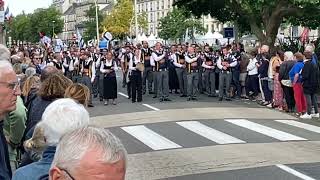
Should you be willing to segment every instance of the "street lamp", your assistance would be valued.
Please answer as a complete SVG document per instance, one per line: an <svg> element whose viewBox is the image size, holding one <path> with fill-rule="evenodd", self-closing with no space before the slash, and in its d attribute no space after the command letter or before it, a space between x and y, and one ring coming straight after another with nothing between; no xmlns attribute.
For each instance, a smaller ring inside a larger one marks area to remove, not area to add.
<svg viewBox="0 0 320 180"><path fill-rule="evenodd" d="M52 33L53 31L52 38L54 38L55 32L55 21L53 19L52 24L53 22L53 26Z"/></svg>
<svg viewBox="0 0 320 180"><path fill-rule="evenodd" d="M98 11L98 7L97 0L93 1L95 2L95 6L96 16L96 28L97 42L98 47L99 45L99 26Z"/></svg>

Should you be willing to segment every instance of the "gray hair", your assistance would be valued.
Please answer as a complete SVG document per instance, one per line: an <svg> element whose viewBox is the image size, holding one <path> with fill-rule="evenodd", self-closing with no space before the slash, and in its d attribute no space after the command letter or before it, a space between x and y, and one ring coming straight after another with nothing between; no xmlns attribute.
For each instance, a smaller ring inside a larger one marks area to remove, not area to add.
<svg viewBox="0 0 320 180"><path fill-rule="evenodd" d="M78 128L84 127L89 125L90 117L89 119L89 114L83 105L77 103L73 100L68 98L62 98L64 99L59 99L51 103L45 110L42 117L41 121L36 125L36 129L43 129L43 134L46 140L46 146L56 146L63 135L74 130Z"/></svg>
<svg viewBox="0 0 320 180"><path fill-rule="evenodd" d="M9 50L5 45L1 44L0 45L0 61L5 60L9 61L10 59L10 54L11 54Z"/></svg>
<svg viewBox="0 0 320 180"><path fill-rule="evenodd" d="M284 54L284 56L287 61L294 60L294 54L290 51L286 51Z"/></svg>
<svg viewBox="0 0 320 180"><path fill-rule="evenodd" d="M14 71L13 68L12 64L8 61L6 60L0 60L0 77L1 79L2 75L11 71Z"/></svg>
<svg viewBox="0 0 320 180"><path fill-rule="evenodd" d="M25 73L27 77L30 77L36 74L36 69L33 67L28 67L25 72Z"/></svg>
<svg viewBox="0 0 320 180"><path fill-rule="evenodd" d="M57 147L53 162L52 163L51 168L55 167L63 168L71 171L78 166L83 156L90 150L98 150L102 152L100 161L106 163L112 164L121 161L119 160L124 160L126 164L126 159L127 153L121 141L108 130L102 128L92 127L87 127L81 128L69 133L65 134L61 139Z"/></svg>

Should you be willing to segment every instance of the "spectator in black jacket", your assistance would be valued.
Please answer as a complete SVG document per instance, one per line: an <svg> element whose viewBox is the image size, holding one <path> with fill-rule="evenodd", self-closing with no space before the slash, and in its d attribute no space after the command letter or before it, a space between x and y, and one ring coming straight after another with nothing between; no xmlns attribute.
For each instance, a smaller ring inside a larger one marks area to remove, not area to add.
<svg viewBox="0 0 320 180"><path fill-rule="evenodd" d="M306 59L305 62L304 66L301 73L302 77L302 84L304 93L307 103L307 113L300 117L304 119L319 118L319 115L317 98L316 94L319 87L319 82L320 84L319 77L319 71L317 65L312 62L313 53L309 52L304 52L304 55ZM314 113L312 113L312 105L314 108Z"/></svg>
<svg viewBox="0 0 320 180"><path fill-rule="evenodd" d="M280 65L279 76L279 80L281 83L284 94L285 99L287 106L287 112L293 113L295 108L294 92L293 90L291 81L289 77L289 71L291 70L295 63L293 53L290 51L288 51L284 53L284 62Z"/></svg>

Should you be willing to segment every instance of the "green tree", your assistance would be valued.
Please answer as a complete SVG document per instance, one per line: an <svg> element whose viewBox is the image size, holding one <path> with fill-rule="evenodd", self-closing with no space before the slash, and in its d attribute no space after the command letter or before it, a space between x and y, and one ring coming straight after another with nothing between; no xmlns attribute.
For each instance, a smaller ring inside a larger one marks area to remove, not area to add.
<svg viewBox="0 0 320 180"><path fill-rule="evenodd" d="M32 14L27 14L23 13L14 17L12 21L8 26L9 35L14 39L12 40L18 40L32 42L38 42L39 40L39 32L45 32L48 36L52 36L54 28L55 34L58 34L62 32L63 26L63 21L61 17L61 15L55 8L51 7L46 9L41 9L37 11Z"/></svg>
<svg viewBox="0 0 320 180"><path fill-rule="evenodd" d="M110 14L106 16L102 24L106 29L109 32L113 35L113 37L119 38L121 39L128 35L130 31L130 26L132 22L133 14L133 2L130 0L119 0L117 4L115 5Z"/></svg>
<svg viewBox="0 0 320 180"><path fill-rule="evenodd" d="M168 13L167 16L161 18L160 21L158 29L159 29L159 36L164 39L167 40L175 40L179 39L181 40L185 34L187 29L189 30L188 34L193 38L195 38L193 36L194 32L198 33L202 33L205 29L203 27L201 23L198 19L192 18L190 13L183 9L178 8L174 8L173 11Z"/></svg>
<svg viewBox="0 0 320 180"><path fill-rule="evenodd" d="M84 37L84 41L88 41L95 38L97 36L96 25L96 10L94 5L92 5L89 10L86 11L86 15L88 18L88 19L84 24L85 29L83 39ZM103 29L101 25L104 20L104 16L105 17L102 12L98 9L98 19L99 23L98 25L99 29L99 33L102 33Z"/></svg>
<svg viewBox="0 0 320 180"><path fill-rule="evenodd" d="M273 47L280 24L288 22L297 25L305 26L313 29L319 27L320 23L320 2L317 0L195 0L191 1L187 0L176 0L175 4L179 7L184 7L191 11L194 15L199 16L209 14L222 22L226 22L232 20L236 24L237 24L242 31L248 30L255 34L262 43Z"/></svg>
<svg viewBox="0 0 320 180"><path fill-rule="evenodd" d="M142 13L137 16L138 25L139 29L140 27L144 33L147 33L148 27L148 16L146 12L144 10Z"/></svg>

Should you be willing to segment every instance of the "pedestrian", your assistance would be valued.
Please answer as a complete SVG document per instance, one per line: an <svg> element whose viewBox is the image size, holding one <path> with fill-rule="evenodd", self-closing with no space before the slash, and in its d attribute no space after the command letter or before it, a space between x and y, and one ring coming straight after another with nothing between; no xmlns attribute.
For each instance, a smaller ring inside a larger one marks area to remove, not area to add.
<svg viewBox="0 0 320 180"><path fill-rule="evenodd" d="M279 58L275 58L273 64L272 70L273 76L273 91L274 89L273 96L273 103L266 107L270 107L276 108L279 110L283 110L283 90L281 86L281 84L279 80L279 74L280 66L282 63L284 59L284 52L283 52L279 50L279 51L276 52L276 56Z"/></svg>
<svg viewBox="0 0 320 180"><path fill-rule="evenodd" d="M249 62L247 66L248 75L246 83L246 91L247 95L251 100L256 101L259 94L259 86L258 67L258 62L256 58L257 52L257 50L255 49L250 49L249 51L248 49L248 54Z"/></svg>
<svg viewBox="0 0 320 180"><path fill-rule="evenodd" d="M176 59L176 46L172 44L171 49L169 53L169 56L167 57L169 62L168 61L169 71L169 85L170 93L173 93L173 89L175 94L179 94L178 90L179 88L179 83L176 71L176 68L174 64L173 63Z"/></svg>
<svg viewBox="0 0 320 180"><path fill-rule="evenodd" d="M131 89L132 103L138 102L142 102L142 73L144 70L144 65L141 62L140 55L141 55L139 49L136 49L133 57L129 62L129 76L131 84ZM143 68L143 69L139 69L142 68Z"/></svg>
<svg viewBox="0 0 320 180"><path fill-rule="evenodd" d="M297 114L295 115L302 116L306 111L307 106L306 104L306 100L303 92L302 81L301 71L302 71L304 64L304 55L298 52L294 54L296 61L295 65L293 66L289 73L290 79L293 85L294 97L297 109Z"/></svg>
<svg viewBox="0 0 320 180"><path fill-rule="evenodd" d="M16 76L16 75L9 61L9 56L5 56L8 50L4 46L0 46L0 52L5 52L5 54L1 54L0 57L0 100L1 98L0 105L0 180L10 180L12 175L9 156L7 143L6 139L4 135L3 127L4 123L4 118L6 114L16 109L16 104L17 98L21 93L20 87L20 83Z"/></svg>
<svg viewBox="0 0 320 180"><path fill-rule="evenodd" d="M319 89L320 83L320 77L319 70L317 66L317 65L312 62L312 52L307 51L303 53L306 59L304 62L304 66L303 66L301 74L302 78L302 83L304 95L306 99L307 103L307 112L303 115L299 117L303 119L319 118L319 114L317 98L316 94ZM312 107L314 108L314 112L312 112Z"/></svg>
<svg viewBox="0 0 320 180"><path fill-rule="evenodd" d="M187 89L188 101L193 100L197 100L196 95L196 93L200 90L198 89L199 73L199 68L200 64L198 62L199 57L200 59L200 55L197 55L195 52L195 48L189 46L187 54L185 56L187 72Z"/></svg>
<svg viewBox="0 0 320 180"><path fill-rule="evenodd" d="M290 71L294 65L295 64L294 57L293 53L290 51L288 51L284 53L284 62L280 65L279 72L279 80L281 83L281 84L283 91L286 104L286 112L293 113L295 109L294 91L293 90L292 83L290 79L289 74Z"/></svg>

